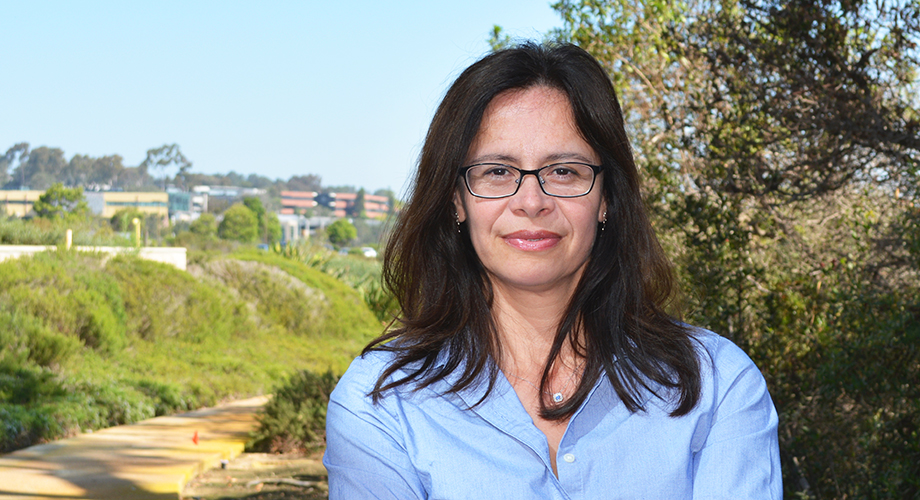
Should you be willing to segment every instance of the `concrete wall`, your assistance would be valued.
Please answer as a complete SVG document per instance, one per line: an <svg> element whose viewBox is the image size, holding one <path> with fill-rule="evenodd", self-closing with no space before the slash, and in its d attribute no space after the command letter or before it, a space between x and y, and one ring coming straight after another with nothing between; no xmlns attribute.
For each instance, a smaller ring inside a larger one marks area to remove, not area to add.
<svg viewBox="0 0 920 500"><path fill-rule="evenodd" d="M143 247L139 249L128 247L95 247L75 246L76 251L99 252L114 255L123 253L128 254L136 253L141 258L173 265L179 269L185 271L187 266L186 247ZM55 250L59 247L53 246L21 245L0 245L0 261L32 254L48 250Z"/></svg>

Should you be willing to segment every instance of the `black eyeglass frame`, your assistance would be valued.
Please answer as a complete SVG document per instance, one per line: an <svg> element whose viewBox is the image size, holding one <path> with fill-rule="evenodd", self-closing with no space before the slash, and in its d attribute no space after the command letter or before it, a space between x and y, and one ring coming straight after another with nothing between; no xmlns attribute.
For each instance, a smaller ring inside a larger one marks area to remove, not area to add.
<svg viewBox="0 0 920 500"><path fill-rule="evenodd" d="M525 170L509 165L500 163L488 162L479 163L463 167L458 170L458 174L462 177L469 193L474 197L486 199L499 199L513 196L518 192L523 180L526 175L534 175L537 179L543 193L548 196L560 198L575 198L588 195L592 191L596 181L597 175L604 170L602 166L579 162L571 162L560 162L547 165L535 170ZM559 195L548 193L545 189L544 185L545 181L540 177L539 172L556 166L573 164L591 167L593 174L591 185L585 193L576 195ZM489 165L500 166L520 172L520 176L517 180L514 192L506 195L496 196L485 196L474 193L471 188L467 174L470 169L485 165Z"/></svg>

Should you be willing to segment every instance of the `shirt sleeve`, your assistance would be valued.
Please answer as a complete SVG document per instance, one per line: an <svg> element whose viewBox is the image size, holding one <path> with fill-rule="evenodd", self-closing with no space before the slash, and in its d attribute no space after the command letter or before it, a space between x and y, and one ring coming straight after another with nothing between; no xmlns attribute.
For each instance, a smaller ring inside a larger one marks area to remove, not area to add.
<svg viewBox="0 0 920 500"><path fill-rule="evenodd" d="M399 413L381 403L374 405L366 394L373 386L379 371L366 359L358 358L338 383L330 398L327 412L326 433L326 449L323 459L328 475L330 500L351 500L382 499L405 500L427 498L414 467L409 459L402 435Z"/></svg>
<svg viewBox="0 0 920 500"><path fill-rule="evenodd" d="M717 346L711 352L712 399L711 422L707 438L694 460L694 499L774 499L782 499L782 482L777 431L778 417L763 376L746 354L729 341L720 338Z"/></svg>

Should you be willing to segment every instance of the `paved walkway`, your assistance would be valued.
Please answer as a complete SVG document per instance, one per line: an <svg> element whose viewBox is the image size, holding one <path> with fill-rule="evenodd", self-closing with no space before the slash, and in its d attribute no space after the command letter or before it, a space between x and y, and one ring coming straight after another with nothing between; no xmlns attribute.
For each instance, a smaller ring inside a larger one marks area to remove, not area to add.
<svg viewBox="0 0 920 500"><path fill-rule="evenodd" d="M82 499L129 500L176 500L187 482L202 471L218 466L223 459L232 459L243 451L249 432L256 426L255 413L267 401L264 396L170 417L158 417L135 424L106 429L20 450L0 457L0 500Z"/></svg>

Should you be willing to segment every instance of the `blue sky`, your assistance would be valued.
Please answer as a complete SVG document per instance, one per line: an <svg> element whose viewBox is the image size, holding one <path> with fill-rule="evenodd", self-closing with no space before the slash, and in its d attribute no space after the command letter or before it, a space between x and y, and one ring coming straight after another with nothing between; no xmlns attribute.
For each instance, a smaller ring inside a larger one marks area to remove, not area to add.
<svg viewBox="0 0 920 500"><path fill-rule="evenodd" d="M127 167L141 163L148 149L177 142L197 173L257 173L274 179L307 174L321 175L324 185L354 185L368 189L389 188L403 193L414 166L429 120L446 87L461 70L487 52L489 32L496 23L517 38L537 38L562 23L545 0L312 1L4 1L0 11L0 153L18 142L62 148L68 159L75 154L98 156L120 153Z"/></svg>

